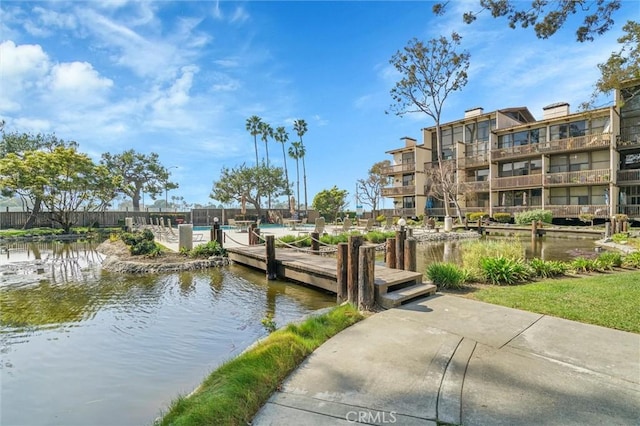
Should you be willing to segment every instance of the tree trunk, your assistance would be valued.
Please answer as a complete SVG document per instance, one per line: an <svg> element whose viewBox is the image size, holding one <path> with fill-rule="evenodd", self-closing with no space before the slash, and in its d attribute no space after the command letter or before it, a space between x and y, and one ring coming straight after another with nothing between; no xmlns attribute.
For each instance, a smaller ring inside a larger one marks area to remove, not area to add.
<svg viewBox="0 0 640 426"><path fill-rule="evenodd" d="M23 229L28 229L33 228L38 214L40 213L41 209L41 199L37 198L34 201L33 209L32 209L30 214L25 224L24 223Z"/></svg>

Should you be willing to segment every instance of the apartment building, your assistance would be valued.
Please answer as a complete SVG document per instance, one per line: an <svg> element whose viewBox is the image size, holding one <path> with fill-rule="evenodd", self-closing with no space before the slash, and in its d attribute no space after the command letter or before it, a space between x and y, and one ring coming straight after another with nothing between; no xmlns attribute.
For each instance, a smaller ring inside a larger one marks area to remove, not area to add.
<svg viewBox="0 0 640 426"><path fill-rule="evenodd" d="M452 176L459 206L462 212L514 213L532 209L552 210L554 218L572 219L588 213L604 219L620 212L640 221L640 79L628 83L615 93L615 106L573 113L567 103L556 103L543 108L542 120L536 120L526 107L506 108L486 113L481 107L467 110L461 119L441 124L442 140L442 161ZM422 129L422 144L410 137L402 137L403 146L386 152L393 156L392 163L384 172L391 184L383 189L382 196L393 199L394 215L409 217L425 214L440 217L445 215L444 205L432 191L430 170L437 167L436 130L435 126ZM457 214L452 202L450 215Z"/></svg>

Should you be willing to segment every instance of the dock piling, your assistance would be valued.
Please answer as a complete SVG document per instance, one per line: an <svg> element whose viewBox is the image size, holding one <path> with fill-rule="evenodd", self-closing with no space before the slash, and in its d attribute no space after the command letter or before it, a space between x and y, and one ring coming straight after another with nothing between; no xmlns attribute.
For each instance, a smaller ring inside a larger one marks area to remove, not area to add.
<svg viewBox="0 0 640 426"><path fill-rule="evenodd" d="M336 291L338 304L348 300L348 293L347 289L348 277L348 243L339 243L337 246L336 260L337 258L337 289Z"/></svg>
<svg viewBox="0 0 640 426"><path fill-rule="evenodd" d="M348 242L348 267L347 294L347 298L350 303L357 304L358 302L358 293L359 251L360 246L363 244L363 237L358 235L350 235Z"/></svg>
<svg viewBox="0 0 640 426"><path fill-rule="evenodd" d="M359 248L359 261L358 284L358 306L360 310L370 310L373 308L375 301L374 283L375 279L375 246L363 246Z"/></svg>
<svg viewBox="0 0 640 426"><path fill-rule="evenodd" d="M408 271L417 272L417 240L413 238L407 238L404 245L404 270Z"/></svg>
<svg viewBox="0 0 640 426"><path fill-rule="evenodd" d="M276 260L275 239L275 235L267 235L265 243L266 251L266 275L268 280L275 280L277 277L277 264Z"/></svg>
<svg viewBox="0 0 640 426"><path fill-rule="evenodd" d="M386 267L391 268L395 268L396 264L396 238L388 238L386 241Z"/></svg>

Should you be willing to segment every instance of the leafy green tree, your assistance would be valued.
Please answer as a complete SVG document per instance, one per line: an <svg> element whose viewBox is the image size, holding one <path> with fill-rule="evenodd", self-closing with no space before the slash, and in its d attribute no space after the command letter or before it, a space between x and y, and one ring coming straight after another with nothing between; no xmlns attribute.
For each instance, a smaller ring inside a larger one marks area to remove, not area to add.
<svg viewBox="0 0 640 426"><path fill-rule="evenodd" d="M243 165L231 169L223 167L219 180L213 182L213 188L209 197L224 204L229 204L233 202L241 203L244 195L246 203L254 206L258 213L258 216L262 216L261 201L264 196L271 194L284 195L286 192L286 183L283 176L283 168L269 168L264 165L249 168Z"/></svg>
<svg viewBox="0 0 640 426"><path fill-rule="evenodd" d="M622 27L625 34L617 39L621 46L619 51L612 53L606 62L597 65L602 75L595 84L594 91L589 101L582 104L580 108L586 110L593 107L599 95L609 93L613 90L621 87L625 81L640 77L640 24L633 21L629 21Z"/></svg>
<svg viewBox="0 0 640 426"><path fill-rule="evenodd" d="M256 168L259 164L258 155L257 139L257 135L261 134L261 129L260 131L262 121L260 117L254 115L246 120L246 129L254 138L254 144L256 160Z"/></svg>
<svg viewBox="0 0 640 426"><path fill-rule="evenodd" d="M365 179L359 179L357 182L358 193L359 199L362 203L371 207L374 219L377 215L377 212L382 192L382 188L387 185L389 180L388 176L383 173L384 169L390 167L391 163L389 160L383 160L372 165L368 172L368 177Z"/></svg>
<svg viewBox="0 0 640 426"><path fill-rule="evenodd" d="M395 53L390 61L402 77L391 91L391 96L395 102L390 108L395 114L401 116L408 113L422 112L434 120L436 129L436 144L438 168L441 177L440 181L446 180L443 164L440 120L445 102L451 93L462 89L467 84L470 54L465 51L459 53L455 51L461 42L461 38L455 31L449 39L442 37L432 39L425 43L413 38L403 50ZM457 195L443 191L444 197L445 215L450 217L449 208L449 201Z"/></svg>
<svg viewBox="0 0 640 426"><path fill-rule="evenodd" d="M347 201L348 191L346 190L338 189L335 185L330 189L321 191L315 196L312 204L313 208L326 218L331 221L335 219L340 211L344 211L347 205Z"/></svg>
<svg viewBox="0 0 640 426"><path fill-rule="evenodd" d="M300 210L300 181L299 176L300 178L299 167L299 160L304 157L305 151L304 147L301 142L293 142L289 148L288 153L289 157L295 159L296 163L296 183L297 191L296 193L298 210Z"/></svg>
<svg viewBox="0 0 640 426"><path fill-rule="evenodd" d="M583 15L583 23L576 29L576 37L579 42L593 41L595 35L601 35L608 31L614 23L613 15L622 5L621 0L556 0L552 1L544 0L532 0L530 4L524 1L506 0L478 0L480 9L476 11L469 11L463 14L463 21L468 24L474 22L480 13L487 11L495 18L507 17L509 28L516 28L518 25L523 28L533 27L537 38L548 39L567 23L567 19L576 15ZM450 1L433 4L432 10L437 15L444 14Z"/></svg>
<svg viewBox="0 0 640 426"><path fill-rule="evenodd" d="M50 152L37 150L25 152L21 157L12 152L0 161L0 184L18 193L28 193L40 200L49 212L51 220L59 224L67 234L73 225L77 223L79 216L77 211L84 210L92 211L104 209L115 197L120 181L105 166L95 165L88 155L76 151L75 147L58 146Z"/></svg>
<svg viewBox="0 0 640 426"><path fill-rule="evenodd" d="M154 201L158 195L163 194L166 189L173 189L178 188L178 184L169 181L170 171L160 163L158 154L154 153L147 155L136 152L132 149L119 154L106 153L102 154L101 164L105 165L114 174L121 177L121 185L118 190L132 199L134 211L139 211L142 192L149 194Z"/></svg>
<svg viewBox="0 0 640 426"><path fill-rule="evenodd" d="M35 135L28 133L16 133L18 132L6 133L3 131L0 143L0 159L5 158L8 154L12 153L23 159L26 153L33 151L40 150L47 152L51 152L57 147L78 147L77 143L73 141L67 142L58 138L52 134L45 134L39 133ZM37 194L22 187L13 188L0 186L0 194L4 196L11 197L18 196L22 202L23 209L29 213L29 217L24 225L24 229L31 228L35 222L37 216L40 212L43 204Z"/></svg>
<svg viewBox="0 0 640 426"><path fill-rule="evenodd" d="M289 197L291 193L289 181L287 163L286 159L285 144L289 140L289 136L284 126L276 127L273 137L275 141L281 143L282 147L284 167L286 184L286 195Z"/></svg>
<svg viewBox="0 0 640 426"><path fill-rule="evenodd" d="M309 210L308 209L307 199L307 185L306 166L305 161L306 153L306 149L303 142L303 136L307 131L307 124L304 119L294 120L294 129L299 137L300 147L298 151L303 164L303 174L305 207L305 211Z"/></svg>

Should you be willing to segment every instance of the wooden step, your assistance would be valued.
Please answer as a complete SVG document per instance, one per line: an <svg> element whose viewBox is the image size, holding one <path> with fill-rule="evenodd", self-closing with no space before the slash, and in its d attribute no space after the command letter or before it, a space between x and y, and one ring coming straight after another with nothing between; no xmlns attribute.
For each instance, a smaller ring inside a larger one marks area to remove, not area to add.
<svg viewBox="0 0 640 426"><path fill-rule="evenodd" d="M399 306L402 304L423 296L431 295L435 294L437 288L435 285L427 283L423 283L419 284L416 284L412 286L404 288L400 290L393 291L379 296L378 303L384 308L388 309Z"/></svg>

